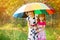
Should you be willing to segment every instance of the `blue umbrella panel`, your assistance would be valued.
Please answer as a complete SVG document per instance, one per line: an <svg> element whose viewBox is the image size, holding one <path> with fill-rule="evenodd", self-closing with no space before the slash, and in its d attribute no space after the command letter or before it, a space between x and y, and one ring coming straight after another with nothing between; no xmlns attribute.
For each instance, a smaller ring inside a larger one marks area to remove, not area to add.
<svg viewBox="0 0 60 40"><path fill-rule="evenodd" d="M17 18L26 18L28 16L24 13L17 13L12 15L14 16L12 17Z"/></svg>

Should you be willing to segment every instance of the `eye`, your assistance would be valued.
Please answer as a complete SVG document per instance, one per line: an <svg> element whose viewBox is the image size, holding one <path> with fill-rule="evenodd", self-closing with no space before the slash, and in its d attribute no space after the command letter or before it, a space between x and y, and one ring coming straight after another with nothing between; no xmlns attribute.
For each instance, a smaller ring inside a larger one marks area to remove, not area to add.
<svg viewBox="0 0 60 40"><path fill-rule="evenodd" d="M33 22L34 25L36 22Z"/></svg>
<svg viewBox="0 0 60 40"><path fill-rule="evenodd" d="M35 19L35 18L36 17L32 18Z"/></svg>

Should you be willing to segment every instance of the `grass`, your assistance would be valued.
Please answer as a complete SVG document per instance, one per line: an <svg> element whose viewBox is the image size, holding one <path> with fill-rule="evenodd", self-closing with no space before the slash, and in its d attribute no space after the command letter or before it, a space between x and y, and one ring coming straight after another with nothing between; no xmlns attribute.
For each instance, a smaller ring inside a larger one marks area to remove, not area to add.
<svg viewBox="0 0 60 40"><path fill-rule="evenodd" d="M23 32L15 30L0 30L0 40L27 40L27 34Z"/></svg>
<svg viewBox="0 0 60 40"><path fill-rule="evenodd" d="M0 30L0 40L27 40L27 35L28 37L27 33L21 30L22 31L16 30ZM49 40L56 40L56 34L55 36L54 31L58 33L60 32L56 30L52 30L54 29L50 27L46 27L46 39Z"/></svg>
<svg viewBox="0 0 60 40"><path fill-rule="evenodd" d="M49 40L56 40L56 34L55 36L53 28L48 27L47 29L46 27L46 39Z"/></svg>
<svg viewBox="0 0 60 40"><path fill-rule="evenodd" d="M0 40L27 40L28 34L28 28L26 24L26 22L24 26L21 22L21 21L16 22L18 23L13 22L15 23L9 23L5 24L1 27L0 28ZM53 28L50 26L46 26L46 39L49 40L56 40L58 38L56 38L57 36L58 33L60 37L60 30L54 29L54 26ZM15 30L13 28L17 29ZM12 29L13 29L14 30L10 30ZM57 34L55 34L56 32ZM24 21L23 22L24 24ZM21 26L21 24L22 24L22 25ZM22 26L23 26L23 27L22 28ZM1 28L2 28L2 29L1 30ZM3 29L4 29L4 30L3 31Z"/></svg>

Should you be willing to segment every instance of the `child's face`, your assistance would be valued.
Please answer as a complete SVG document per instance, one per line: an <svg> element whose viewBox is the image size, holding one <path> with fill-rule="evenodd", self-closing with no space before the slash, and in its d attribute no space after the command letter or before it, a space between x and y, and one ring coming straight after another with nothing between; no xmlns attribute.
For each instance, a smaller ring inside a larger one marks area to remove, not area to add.
<svg viewBox="0 0 60 40"><path fill-rule="evenodd" d="M39 18L42 22L44 19L44 17L39 17Z"/></svg>
<svg viewBox="0 0 60 40"><path fill-rule="evenodd" d="M34 16L34 13L33 12L28 12L28 16L32 16L30 17Z"/></svg>

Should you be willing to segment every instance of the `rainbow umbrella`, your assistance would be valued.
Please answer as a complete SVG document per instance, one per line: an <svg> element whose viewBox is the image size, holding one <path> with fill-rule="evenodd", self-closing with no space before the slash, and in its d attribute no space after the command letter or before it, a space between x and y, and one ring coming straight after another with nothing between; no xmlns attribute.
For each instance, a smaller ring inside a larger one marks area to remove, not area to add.
<svg viewBox="0 0 60 40"><path fill-rule="evenodd" d="M37 2L33 3L29 3L22 6L12 15L14 16L20 13L26 13L24 12L34 11L35 14L43 14L41 13L46 14L54 14L54 10L55 9L51 8L45 4L41 3L35 3Z"/></svg>

